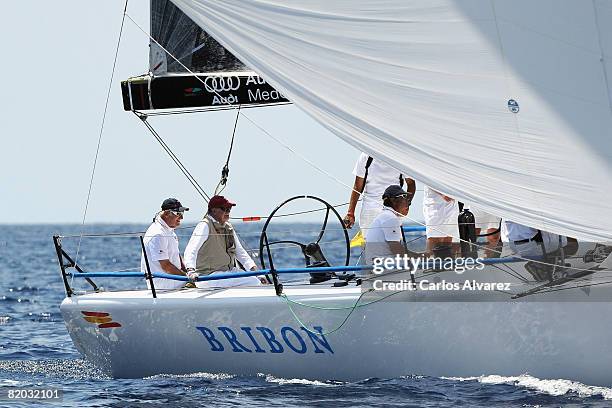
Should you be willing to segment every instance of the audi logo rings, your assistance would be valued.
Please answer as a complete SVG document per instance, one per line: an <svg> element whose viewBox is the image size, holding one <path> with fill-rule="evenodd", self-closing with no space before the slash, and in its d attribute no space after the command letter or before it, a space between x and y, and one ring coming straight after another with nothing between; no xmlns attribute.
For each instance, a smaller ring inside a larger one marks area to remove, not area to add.
<svg viewBox="0 0 612 408"><path fill-rule="evenodd" d="M206 91L212 93L237 90L240 86L240 78L236 76L209 76L204 80L204 84Z"/></svg>

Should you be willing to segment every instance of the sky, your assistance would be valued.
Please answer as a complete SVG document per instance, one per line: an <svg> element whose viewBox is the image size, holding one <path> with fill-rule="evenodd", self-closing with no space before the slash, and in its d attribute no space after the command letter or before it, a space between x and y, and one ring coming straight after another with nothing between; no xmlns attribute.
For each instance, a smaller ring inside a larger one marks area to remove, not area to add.
<svg viewBox="0 0 612 408"><path fill-rule="evenodd" d="M0 27L4 58L0 66L2 81L0 128L3 152L0 162L0 223L82 223L91 175L123 12L124 0L107 0L100 2L68 0L54 2L23 0L5 4L5 19ZM290 151L242 118L238 123L228 185L223 194L238 203L233 216L266 216L283 200L296 195L306 194L318 196L332 204L347 203L354 178L351 173L359 152L292 105L243 110L251 120L288 146ZM85 223L147 223L165 198L174 196L191 209L185 219L186 223L198 221L205 210L205 203L134 114L122 110L120 81L146 72L148 67L148 37L126 18L86 217ZM209 194L215 189L227 154L235 118L235 111L225 111L151 118L150 122ZM149 6L147 0L131 0L127 12L143 28L149 27ZM420 192L413 203L410 216L422 221ZM312 221L318 217L304 216L287 221Z"/></svg>

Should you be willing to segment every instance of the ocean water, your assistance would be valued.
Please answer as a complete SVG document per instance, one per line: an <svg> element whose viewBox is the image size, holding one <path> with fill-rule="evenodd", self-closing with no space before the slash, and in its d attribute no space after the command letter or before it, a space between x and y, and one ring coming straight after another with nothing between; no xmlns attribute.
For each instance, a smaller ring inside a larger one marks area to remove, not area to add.
<svg viewBox="0 0 612 408"><path fill-rule="evenodd" d="M222 374L200 373L182 376L162 375L139 379L113 379L105 376L94 366L82 359L70 340L59 311L59 305L65 294L51 237L55 234L69 235L79 233L81 227L72 225L38 225L18 226L0 225L0 392L21 387L55 387L63 390L63 400L54 406L125 407L259 406L263 407L312 406L346 407L350 406L467 407L612 407L612 389L586 385L562 379L538 379L526 374L515 377L502 377L493 373L473 378L441 378L422 376L418 373L400 378L372 378L354 382L331 382L275 377L262 373L255 377L244 377ZM78 247L78 261L87 271L118 270L131 270L139 266L139 241L133 237L116 236L84 238L79 247L77 238L65 238L63 243L69 253L74 256ZM280 224L275 226L277 236L291 237L302 242L309 242L319 233L317 224ZM326 254L333 264L343 260L345 250L341 233L331 225L323 240ZM257 251L262 224L237 224L247 247ZM299 252L294 248L280 247L274 257L280 266L301 266ZM85 227L88 234L144 230L144 225L94 225ZM0 400L0 406L52 406L48 403ZM131 287L135 282L122 281L98 282L108 288ZM187 243L190 228L178 231L183 247ZM74 282L77 287L83 282Z"/></svg>

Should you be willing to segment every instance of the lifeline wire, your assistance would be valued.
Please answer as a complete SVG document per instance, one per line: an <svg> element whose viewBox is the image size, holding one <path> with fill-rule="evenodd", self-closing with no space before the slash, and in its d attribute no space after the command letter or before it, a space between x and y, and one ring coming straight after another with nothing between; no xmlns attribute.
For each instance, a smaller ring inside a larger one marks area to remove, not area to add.
<svg viewBox="0 0 612 408"><path fill-rule="evenodd" d="M81 242L82 235L84 231L84 226L85 222L92 190L93 182L100 149L107 111L115 72L122 35L125 20L125 16L127 15L128 0L125 1L123 16L122 17L118 39L113 62L111 74L109 82L105 104L100 129L97 144L90 180L86 202L81 225L81 236L78 242L74 263L77 264Z"/></svg>

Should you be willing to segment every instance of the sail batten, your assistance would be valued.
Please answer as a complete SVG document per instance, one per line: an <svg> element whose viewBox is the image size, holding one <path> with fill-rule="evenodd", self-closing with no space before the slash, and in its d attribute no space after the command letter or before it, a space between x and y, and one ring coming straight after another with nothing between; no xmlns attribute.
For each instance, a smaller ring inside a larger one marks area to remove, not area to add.
<svg viewBox="0 0 612 408"><path fill-rule="evenodd" d="M557 233L597 241L612 241L612 115L610 96L612 45L612 7L609 1L557 0L528 1L474 0L341 0L332 2L321 0L258 0L254 1L172 0L190 18L308 114L350 144L449 195L470 202L476 202L487 211L521 223Z"/></svg>

